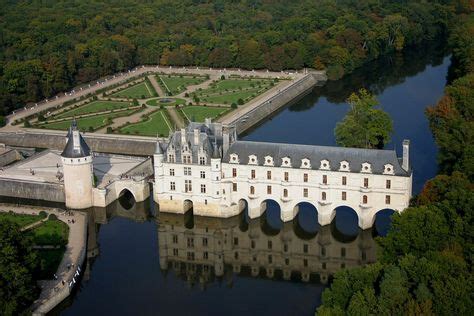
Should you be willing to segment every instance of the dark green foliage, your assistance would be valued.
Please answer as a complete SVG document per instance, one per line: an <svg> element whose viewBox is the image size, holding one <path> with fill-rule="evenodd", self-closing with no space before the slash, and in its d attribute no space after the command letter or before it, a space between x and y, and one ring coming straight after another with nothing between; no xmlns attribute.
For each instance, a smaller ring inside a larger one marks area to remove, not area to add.
<svg viewBox="0 0 474 316"><path fill-rule="evenodd" d="M243 105L245 103L243 99L239 98L237 101L238 106L239 105Z"/></svg>
<svg viewBox="0 0 474 316"><path fill-rule="evenodd" d="M37 266L36 254L32 249L33 244L31 239L20 232L20 227L12 222L7 220L1 220L0 225L0 314L5 315L16 315L28 308L39 293L37 288L36 283L33 279L33 274Z"/></svg>
<svg viewBox="0 0 474 316"><path fill-rule="evenodd" d="M234 101L231 105L232 110L233 109L236 109L238 107L236 103Z"/></svg>
<svg viewBox="0 0 474 316"><path fill-rule="evenodd" d="M378 105L377 99L365 89L361 89L358 94L353 93L347 101L351 106L343 121L339 122L335 129L336 142L340 145L346 147L369 148L377 148L382 149L386 143L390 142L390 135L393 129L392 125L392 121L387 113L380 109L375 109L374 106Z"/></svg>

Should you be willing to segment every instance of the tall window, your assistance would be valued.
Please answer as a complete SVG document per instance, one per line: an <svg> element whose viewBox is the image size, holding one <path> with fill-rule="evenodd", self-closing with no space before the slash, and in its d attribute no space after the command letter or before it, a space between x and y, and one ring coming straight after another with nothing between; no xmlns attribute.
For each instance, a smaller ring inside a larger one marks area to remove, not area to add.
<svg viewBox="0 0 474 316"><path fill-rule="evenodd" d="M386 195L385 198L385 202L386 204L390 204L391 200L391 199L390 195Z"/></svg>
<svg viewBox="0 0 474 316"><path fill-rule="evenodd" d="M272 176L271 175L271 171L267 171L267 179L270 180L271 180Z"/></svg>
<svg viewBox="0 0 474 316"><path fill-rule="evenodd" d="M236 192L237 190L237 183L233 183L233 191Z"/></svg>
<svg viewBox="0 0 474 316"><path fill-rule="evenodd" d="M169 170L170 176L175 176L175 170L174 169L171 169Z"/></svg>
<svg viewBox="0 0 474 316"><path fill-rule="evenodd" d="M200 188L201 186L201 193L206 193L206 185L205 184L201 184Z"/></svg>
<svg viewBox="0 0 474 316"><path fill-rule="evenodd" d="M326 199L326 192L322 192L321 197L321 198L324 202Z"/></svg>
<svg viewBox="0 0 474 316"><path fill-rule="evenodd" d="M308 174L306 173L304 173L303 177L303 181L306 182L308 182Z"/></svg>
<svg viewBox="0 0 474 316"><path fill-rule="evenodd" d="M344 190L342 193L341 199L344 201L347 199L347 194Z"/></svg>
<svg viewBox="0 0 474 316"><path fill-rule="evenodd" d="M308 188L304 188L303 191L303 195L304 197L308 197Z"/></svg>
<svg viewBox="0 0 474 316"><path fill-rule="evenodd" d="M251 186L250 189L250 194L253 195L255 194L255 190L254 186Z"/></svg>
<svg viewBox="0 0 474 316"><path fill-rule="evenodd" d="M272 194L272 187L271 186L267 186L267 194Z"/></svg>
<svg viewBox="0 0 474 316"><path fill-rule="evenodd" d="M200 177L201 179L205 179L205 171L200 171Z"/></svg>
<svg viewBox="0 0 474 316"><path fill-rule="evenodd" d="M252 169L251 172L251 179L255 179L256 178L256 174L255 170Z"/></svg>
<svg viewBox="0 0 474 316"><path fill-rule="evenodd" d="M368 178L364 178L364 187L367 188L368 188L369 184L369 179Z"/></svg>
<svg viewBox="0 0 474 316"><path fill-rule="evenodd" d="M286 189L283 190L283 195L284 197L288 197L288 190Z"/></svg>
<svg viewBox="0 0 474 316"><path fill-rule="evenodd" d="M390 189L391 187L391 180L386 180L386 189Z"/></svg>
<svg viewBox="0 0 474 316"><path fill-rule="evenodd" d="M363 204L367 204L368 203L368 199L367 195L364 195L363 198Z"/></svg>
<svg viewBox="0 0 474 316"><path fill-rule="evenodd" d="M189 167L184 167L184 175L187 176L191 176L191 168Z"/></svg>
<svg viewBox="0 0 474 316"><path fill-rule="evenodd" d="M237 177L237 170L238 169L234 168L232 170L232 175L233 177Z"/></svg>
<svg viewBox="0 0 474 316"><path fill-rule="evenodd" d="M327 175L323 175L323 184L327 184Z"/></svg>
<svg viewBox="0 0 474 316"><path fill-rule="evenodd" d="M168 162L170 163L174 163L175 162L175 158L173 154L169 154L168 157Z"/></svg>
<svg viewBox="0 0 474 316"><path fill-rule="evenodd" d="M284 172L284 181L289 181L289 173L288 172Z"/></svg>
<svg viewBox="0 0 474 316"><path fill-rule="evenodd" d="M342 185L347 185L347 178L348 177L344 176L342 178Z"/></svg>
<svg viewBox="0 0 474 316"><path fill-rule="evenodd" d="M191 164L191 156L189 155L183 155L183 163L187 164Z"/></svg>
<svg viewBox="0 0 474 316"><path fill-rule="evenodd" d="M170 191L175 191L176 187L175 184L175 182L170 182Z"/></svg>
<svg viewBox="0 0 474 316"><path fill-rule="evenodd" d="M192 185L191 180L185 180L185 192L192 192Z"/></svg>
<svg viewBox="0 0 474 316"><path fill-rule="evenodd" d="M208 244L208 239L204 237L202 240L203 244L203 246L207 246Z"/></svg>
<svg viewBox="0 0 474 316"><path fill-rule="evenodd" d="M200 165L205 165L206 161L205 157L200 157L199 162Z"/></svg>

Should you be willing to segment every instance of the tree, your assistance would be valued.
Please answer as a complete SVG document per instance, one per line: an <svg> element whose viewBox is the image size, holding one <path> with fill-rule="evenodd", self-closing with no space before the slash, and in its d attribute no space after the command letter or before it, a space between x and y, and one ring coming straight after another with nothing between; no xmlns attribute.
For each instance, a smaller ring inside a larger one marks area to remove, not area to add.
<svg viewBox="0 0 474 316"><path fill-rule="evenodd" d="M36 283L33 279L33 274L37 267L37 259L36 254L32 249L32 239L24 234L22 234L18 225L8 220L0 220L0 314L5 315L13 315L18 314L27 309L38 295L38 291Z"/></svg>
<svg viewBox="0 0 474 316"><path fill-rule="evenodd" d="M343 120L337 124L335 130L336 142L340 145L346 147L369 148L383 148L385 144L390 141L390 135L393 129L391 119L387 113L379 109L374 109L374 106L378 105L376 98L365 89L361 89L358 94L354 93L349 97L347 101L351 107Z"/></svg>

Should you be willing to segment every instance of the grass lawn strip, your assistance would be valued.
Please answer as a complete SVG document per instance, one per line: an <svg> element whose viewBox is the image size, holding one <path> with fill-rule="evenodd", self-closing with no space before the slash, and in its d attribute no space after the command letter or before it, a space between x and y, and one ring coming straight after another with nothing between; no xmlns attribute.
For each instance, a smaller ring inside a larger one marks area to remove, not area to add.
<svg viewBox="0 0 474 316"><path fill-rule="evenodd" d="M42 245L65 246L68 241L69 230L69 226L65 223L57 219L49 219L39 226L33 229L28 233L32 234L35 245Z"/></svg>
<svg viewBox="0 0 474 316"><path fill-rule="evenodd" d="M0 220L9 220L16 223L17 224L21 227L24 227L32 224L41 220L45 218L46 217L41 215L19 214L11 212L0 212Z"/></svg>
<svg viewBox="0 0 474 316"><path fill-rule="evenodd" d="M79 107L57 115L53 115L50 119L56 119L70 117L77 115L88 114L98 112L103 112L103 111L119 109L124 108L131 106L129 102L111 101L94 101Z"/></svg>
<svg viewBox="0 0 474 316"><path fill-rule="evenodd" d="M174 101L172 102L160 102L160 100L165 99L170 99L168 98L160 98L158 99L153 99L146 101L146 104L152 106L161 106L159 105L167 106L179 104L184 104L186 101L184 99L176 98L170 98Z"/></svg>
<svg viewBox="0 0 474 316"><path fill-rule="evenodd" d="M159 76L157 77L159 78L161 82L164 86L168 92L170 95L171 93L171 92L166 83L162 78L163 77Z"/></svg>
<svg viewBox="0 0 474 316"><path fill-rule="evenodd" d="M170 123L169 123L167 118L166 117L163 113L163 111L160 111L161 114L169 129L171 132L171 127Z"/></svg>
<svg viewBox="0 0 474 316"><path fill-rule="evenodd" d="M151 92L147 86L146 87L146 82L142 82L124 89L115 93L111 95L112 97L133 98L139 99L145 97L151 97L153 96Z"/></svg>
<svg viewBox="0 0 474 316"><path fill-rule="evenodd" d="M187 106L182 108L182 110L187 119L189 120L191 119L198 122L204 122L206 118L211 118L213 119L217 117L230 110L229 108L223 107L216 107L196 106Z"/></svg>
<svg viewBox="0 0 474 316"><path fill-rule="evenodd" d="M171 130L170 126L167 121L161 110L160 110L153 113L149 116L148 120L141 122L128 125L121 129L120 130L121 133L136 135L152 136L156 136L157 134L167 136Z"/></svg>
<svg viewBox="0 0 474 316"><path fill-rule="evenodd" d="M171 94L174 95L178 94L186 90L188 86L193 85L199 84L207 80L203 77L198 76L194 78L195 77L187 76L173 76L169 77L165 76L160 76L161 81L166 85L166 87Z"/></svg>
<svg viewBox="0 0 474 316"><path fill-rule="evenodd" d="M146 81L144 82L146 89L147 87L147 90L150 96L153 96L153 94L148 86L147 82Z"/></svg>
<svg viewBox="0 0 474 316"><path fill-rule="evenodd" d="M228 104L237 103L239 98L245 101L254 98L253 94L258 94L259 90L255 89L254 90L236 91L238 92L225 93L221 95L215 95L204 97L205 96L200 97L201 102L207 102L221 104Z"/></svg>

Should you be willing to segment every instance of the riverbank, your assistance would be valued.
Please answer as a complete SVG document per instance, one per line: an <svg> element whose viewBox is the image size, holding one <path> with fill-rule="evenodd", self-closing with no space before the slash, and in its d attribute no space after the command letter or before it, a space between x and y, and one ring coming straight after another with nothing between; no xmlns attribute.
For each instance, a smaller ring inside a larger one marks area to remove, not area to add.
<svg viewBox="0 0 474 316"><path fill-rule="evenodd" d="M69 296L76 283L81 270L82 265L84 262L86 252L87 236L87 214L82 212L67 212L63 210L57 209L33 206L17 206L6 204L0 204L0 212L7 212L12 211L18 214L23 214L36 215L43 211L47 212L47 219L51 213L56 215L58 219L65 223L69 226L69 231L68 242L64 256L56 272L57 280L43 280L39 281L41 292L39 298L34 302L32 307L33 315L43 315L47 313Z"/></svg>

